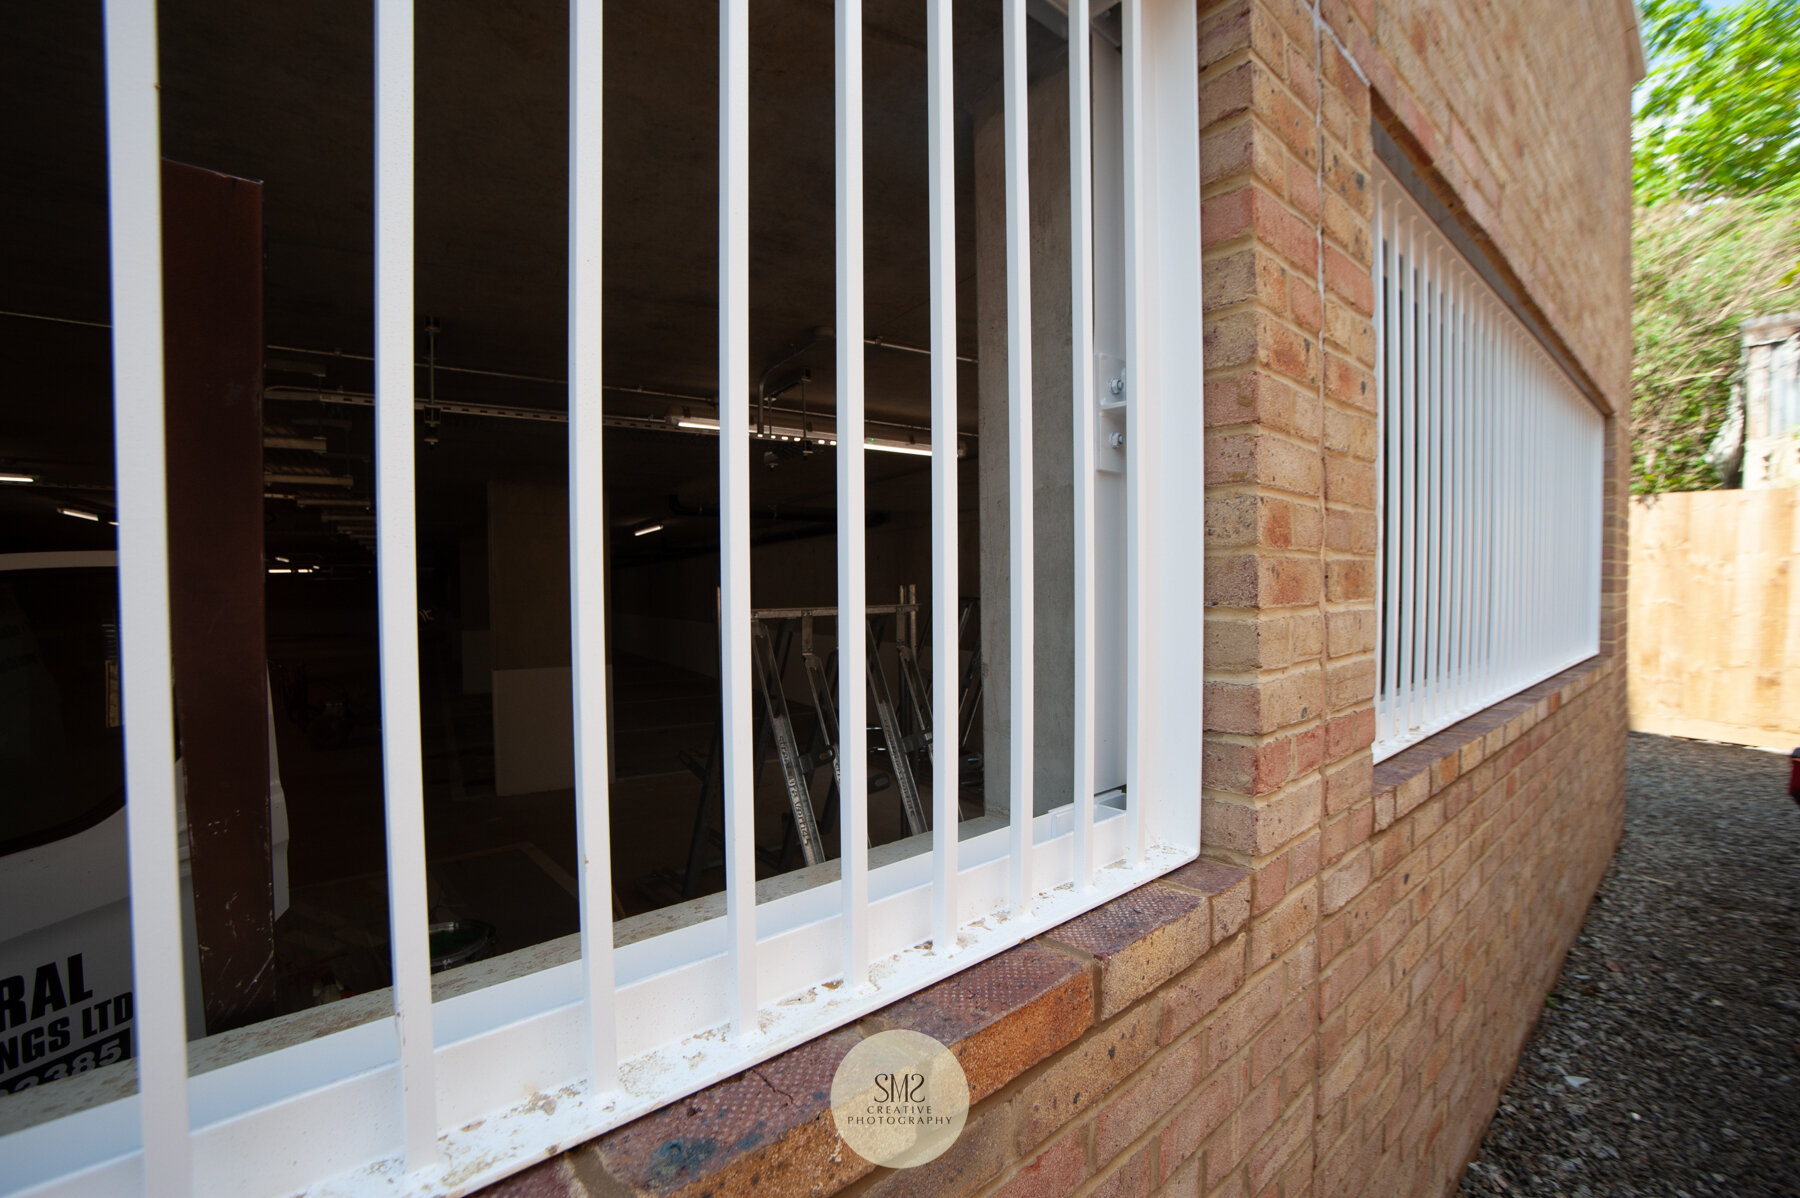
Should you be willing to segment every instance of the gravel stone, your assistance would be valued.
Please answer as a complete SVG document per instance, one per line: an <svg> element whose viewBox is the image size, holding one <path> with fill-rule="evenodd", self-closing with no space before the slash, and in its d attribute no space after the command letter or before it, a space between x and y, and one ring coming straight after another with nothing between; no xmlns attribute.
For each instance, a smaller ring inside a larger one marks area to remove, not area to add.
<svg viewBox="0 0 1800 1198"><path fill-rule="evenodd" d="M1800 810L1786 794L1790 762L1776 753L1634 733L1629 736L1626 816L1623 838L1460 1191L1467 1196L1519 1195L1581 1197L1800 1196Z"/></svg>

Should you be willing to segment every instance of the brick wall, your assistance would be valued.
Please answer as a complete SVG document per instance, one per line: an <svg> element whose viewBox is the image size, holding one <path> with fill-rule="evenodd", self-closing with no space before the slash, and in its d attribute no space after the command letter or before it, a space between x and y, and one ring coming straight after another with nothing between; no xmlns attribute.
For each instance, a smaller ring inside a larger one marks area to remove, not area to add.
<svg viewBox="0 0 1800 1198"><path fill-rule="evenodd" d="M1200 0L1207 506L1205 859L1021 948L503 1184L512 1194L941 1193L976 1194L1439 1195L1456 1187L1622 828L1625 719L1623 586L1629 383L1629 89L1639 67L1627 0ZM1602 655L1374 766L1376 445L1370 176L1379 124L1609 416ZM917 1027L951 1044L966 1063L977 1101L962 1140L938 1162L904 1173L870 1168L836 1140L827 1104L831 1071L860 1035L891 1026Z"/></svg>

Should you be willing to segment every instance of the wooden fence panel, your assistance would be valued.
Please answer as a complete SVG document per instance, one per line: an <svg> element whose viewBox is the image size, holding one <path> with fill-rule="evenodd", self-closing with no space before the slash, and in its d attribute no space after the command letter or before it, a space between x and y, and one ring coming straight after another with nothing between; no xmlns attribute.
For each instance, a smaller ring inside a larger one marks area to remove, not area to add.
<svg viewBox="0 0 1800 1198"><path fill-rule="evenodd" d="M1629 662L1630 726L1635 730L1782 749L1800 746L1800 583L1795 576L1800 555L1800 489L1671 493L1633 498L1630 507Z"/></svg>

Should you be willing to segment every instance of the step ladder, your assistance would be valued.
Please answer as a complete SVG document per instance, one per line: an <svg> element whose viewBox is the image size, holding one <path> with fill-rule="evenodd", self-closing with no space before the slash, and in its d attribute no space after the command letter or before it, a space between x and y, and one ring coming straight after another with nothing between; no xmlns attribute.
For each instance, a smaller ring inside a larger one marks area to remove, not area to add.
<svg viewBox="0 0 1800 1198"><path fill-rule="evenodd" d="M759 857L779 870L797 846L806 866L827 860L824 835L836 825L840 777L835 651L820 653L814 631L819 618L837 619L836 607L752 609L750 622L753 685L753 776L759 776L772 749L779 764L785 812L783 842L778 846L758 846ZM871 772L868 790L871 795L893 788L898 790L903 824L909 837L931 830L917 778L922 770L929 778L932 760L930 692L919 667L919 623L915 585L902 586L896 603L867 606L863 638L869 658L866 682L880 743L870 748L887 753L889 770ZM722 728L716 726L707 759L684 753L683 761L702 785L682 888L684 898L696 897L722 832L713 812L722 813ZM802 746L786 693L787 666L798 640L801 670L815 715L808 743ZM901 685L897 703L881 658L884 644L893 648ZM829 765L822 806L814 798L816 775ZM965 603L957 636L971 623L972 600ZM965 676L962 708L970 706ZM961 738L967 737L968 726L959 718ZM978 664L969 671L978 680Z"/></svg>

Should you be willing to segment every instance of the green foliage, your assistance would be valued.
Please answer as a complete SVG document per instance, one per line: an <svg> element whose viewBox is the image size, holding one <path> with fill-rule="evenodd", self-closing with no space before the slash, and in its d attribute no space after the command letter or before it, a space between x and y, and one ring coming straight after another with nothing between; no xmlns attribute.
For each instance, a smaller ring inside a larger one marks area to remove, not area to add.
<svg viewBox="0 0 1800 1198"><path fill-rule="evenodd" d="M1640 90L1634 124L1634 186L1639 203L1651 203L1678 195L1694 198L1800 188L1800 0L1741 0L1729 6L1708 9L1700 0L1644 0L1642 6L1650 71Z"/></svg>
<svg viewBox="0 0 1800 1198"><path fill-rule="evenodd" d="M1739 325L1746 317L1800 306L1794 285L1800 265L1800 0L1746 0L1710 7L1699 0L1642 0L1650 73L1640 86L1634 124L1634 236L1633 491L1706 490L1720 484L1702 455L1726 417L1741 350Z"/></svg>
<svg viewBox="0 0 1800 1198"><path fill-rule="evenodd" d="M1640 492L1713 489L1721 485L1702 455L1725 418L1741 351L1739 323L1747 317L1800 306L1800 295L1781 281L1800 254L1800 196L1789 192L1694 203L1677 199L1637 208L1633 238L1633 491Z"/></svg>

